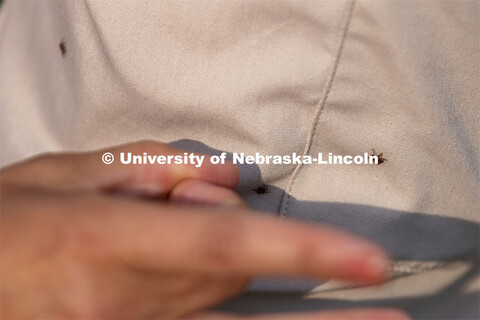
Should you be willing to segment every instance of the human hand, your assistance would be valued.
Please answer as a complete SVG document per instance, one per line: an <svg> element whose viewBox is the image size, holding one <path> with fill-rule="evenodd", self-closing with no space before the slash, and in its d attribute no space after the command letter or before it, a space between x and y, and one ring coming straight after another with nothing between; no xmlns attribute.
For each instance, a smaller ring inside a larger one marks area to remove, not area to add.
<svg viewBox="0 0 480 320"><path fill-rule="evenodd" d="M234 164L212 165L207 161L200 169L190 165L124 165L117 163L106 165L101 162L102 150L88 153L43 155L1 170L1 318L169 318L187 317L191 319L238 318L223 314L201 313L207 308L241 292L252 275L277 275L343 279L369 284L378 283L385 279L386 254L381 249L365 240L330 228L289 221L280 221L252 214L232 189L238 183L238 172ZM371 309L288 315L283 317L300 319L407 319L405 315L393 310ZM141 142L121 146L108 150L113 153L125 152L159 154L183 154L180 150L156 142ZM141 197L125 196L127 192ZM278 314L271 319L282 319ZM269 319L268 315L258 319Z"/></svg>

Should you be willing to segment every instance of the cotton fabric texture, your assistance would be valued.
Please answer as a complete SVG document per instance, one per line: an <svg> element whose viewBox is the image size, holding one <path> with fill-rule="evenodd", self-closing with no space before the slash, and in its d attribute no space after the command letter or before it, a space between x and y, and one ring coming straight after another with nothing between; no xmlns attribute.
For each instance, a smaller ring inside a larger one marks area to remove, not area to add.
<svg viewBox="0 0 480 320"><path fill-rule="evenodd" d="M390 250L394 259L392 280L383 285L361 288L332 281L318 282L283 279L256 279L247 293L220 308L243 313L275 311L308 310L354 306L398 306L412 313L416 319L468 319L480 317L478 268L480 196L480 79L480 1L379 0L227 1L221 0L175 1L86 0L81 1L6 1L0 10L0 45L1 166L44 152L94 149L142 139L160 140L188 150L217 153L222 151L269 154L363 154L373 148L388 160L379 166L241 165L241 182L237 190L251 207L273 215L335 225L378 241ZM270 192L260 195L252 190L264 182L270 185Z"/></svg>

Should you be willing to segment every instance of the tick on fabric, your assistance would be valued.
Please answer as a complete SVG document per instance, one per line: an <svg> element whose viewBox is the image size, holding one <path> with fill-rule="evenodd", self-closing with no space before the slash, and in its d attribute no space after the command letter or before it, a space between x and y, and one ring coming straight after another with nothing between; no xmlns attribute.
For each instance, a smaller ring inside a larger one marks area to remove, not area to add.
<svg viewBox="0 0 480 320"><path fill-rule="evenodd" d="M371 156L377 156L378 158L378 165L384 163L384 162L388 160L387 159L383 157L383 152L378 154L377 154L373 148L372 147L372 152Z"/></svg>
<svg viewBox="0 0 480 320"><path fill-rule="evenodd" d="M65 57L67 51L66 48L65 42L62 39L59 44L59 47L62 57Z"/></svg>
<svg viewBox="0 0 480 320"><path fill-rule="evenodd" d="M267 185L263 183L263 184L255 189L251 189L254 191L258 194L265 194L270 193L270 191L268 185Z"/></svg>

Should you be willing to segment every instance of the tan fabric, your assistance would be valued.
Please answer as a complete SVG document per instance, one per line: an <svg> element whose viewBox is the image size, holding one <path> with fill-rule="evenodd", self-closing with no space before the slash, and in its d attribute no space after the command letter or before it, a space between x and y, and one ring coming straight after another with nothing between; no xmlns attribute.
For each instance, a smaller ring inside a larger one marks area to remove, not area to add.
<svg viewBox="0 0 480 320"><path fill-rule="evenodd" d="M480 198L480 77L480 5L478 1L411 0L247 1L136 1L126 0L46 1L6 1L0 12L0 46L1 166L44 151L85 150L141 139L156 139L189 149L207 152L225 151L268 154L315 153L362 154L374 148L389 160L380 166L259 165L241 167L242 179L238 190L253 208L301 219L333 224L375 239L389 248L399 267L406 261L420 266L426 262L437 264L438 268L426 269L411 279L408 272L383 287L358 291L363 302L393 304L384 288L395 287L395 297L430 295L429 301L397 301L420 318L436 316L441 295L444 316L476 317L479 285L471 280L479 267L475 264L464 275L439 284L431 284L446 261L468 264L471 258L478 262ZM310 309L313 305L286 303L278 296L271 297L268 292L307 292L319 284L271 280L256 281L247 297L225 307L242 311L298 309ZM314 308L340 305L338 301L357 300L355 292L324 291ZM271 192L261 196L252 191L262 180L271 185ZM262 300L267 295L271 304L250 302ZM464 286L469 288L467 297L463 296ZM58 47L63 41L65 54Z"/></svg>

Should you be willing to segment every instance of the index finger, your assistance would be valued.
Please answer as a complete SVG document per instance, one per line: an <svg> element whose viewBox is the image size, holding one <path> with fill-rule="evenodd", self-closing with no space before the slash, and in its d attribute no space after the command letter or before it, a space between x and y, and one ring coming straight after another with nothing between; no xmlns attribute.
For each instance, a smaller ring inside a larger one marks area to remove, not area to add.
<svg viewBox="0 0 480 320"><path fill-rule="evenodd" d="M304 276L322 278L335 278L366 283L378 283L386 278L387 254L378 246L362 238L325 226L308 224L296 221L281 221L240 209L221 210L212 208L185 207L170 205L161 207L146 203L122 200L122 202L110 203L111 214L106 233L112 241L108 250L129 263L141 267L152 269L171 269L198 272L225 273L239 273L251 275L279 275Z"/></svg>

